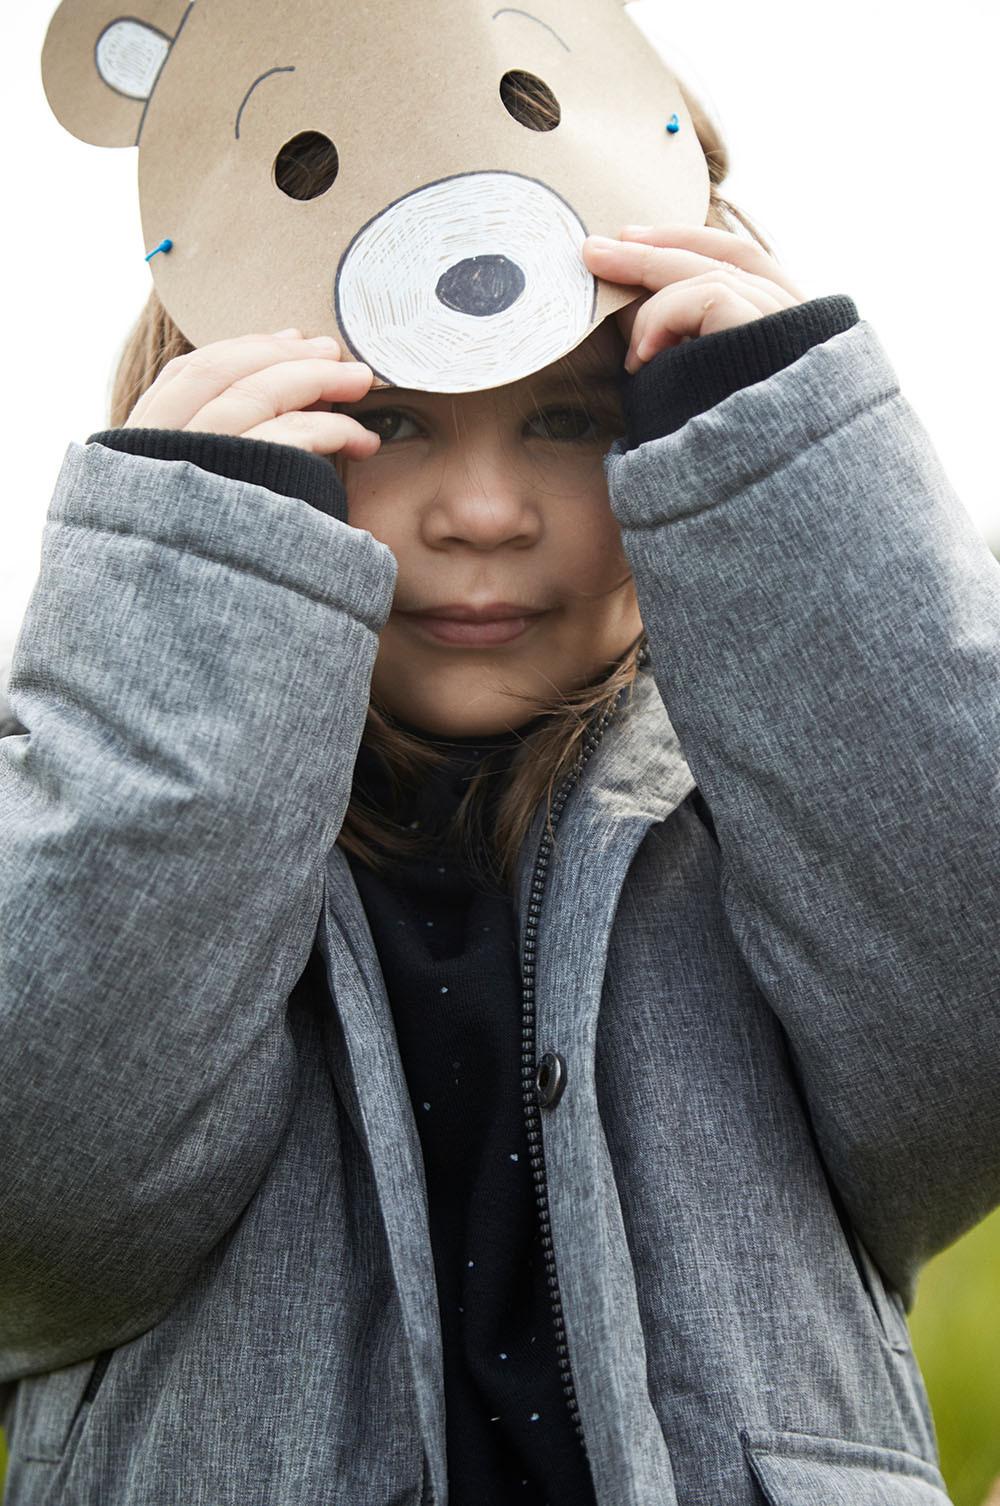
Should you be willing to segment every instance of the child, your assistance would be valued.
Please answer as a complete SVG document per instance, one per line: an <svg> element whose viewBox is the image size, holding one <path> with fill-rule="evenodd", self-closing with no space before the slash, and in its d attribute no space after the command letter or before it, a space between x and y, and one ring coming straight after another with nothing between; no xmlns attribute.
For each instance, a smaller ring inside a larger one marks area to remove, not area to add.
<svg viewBox="0 0 1000 1506"><path fill-rule="evenodd" d="M290 329L187 349L154 296L124 355L111 428L70 446L55 490L39 576L15 652L9 693L25 733L0 742L3 849L0 1091L0 1382L7 1382L8 1506L446 1506L512 1503L946 1506L931 1415L905 1323L921 1264L1000 1203L996 960L999 569L955 496L873 330L843 295L806 300L762 245L735 235L718 192L726 154L703 139L714 186L708 226L643 230L583 255L594 274L647 291L563 361L506 388L457 396L370 391L371 371ZM440 620L455 603L493 625Z"/></svg>

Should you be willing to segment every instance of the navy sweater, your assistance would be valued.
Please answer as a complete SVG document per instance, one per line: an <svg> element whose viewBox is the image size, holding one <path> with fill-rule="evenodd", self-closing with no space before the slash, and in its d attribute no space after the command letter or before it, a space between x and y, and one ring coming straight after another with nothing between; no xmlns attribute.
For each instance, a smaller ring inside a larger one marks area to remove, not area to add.
<svg viewBox="0 0 1000 1506"><path fill-rule="evenodd" d="M395 864L390 878L377 876L355 859L350 860L380 957L423 1152L442 1335L450 1498L457 1503L592 1502L589 1470L563 1397L543 1255L540 1246L521 1095L521 982L512 899L485 881L477 883L443 840L434 854ZM448 765L434 773L393 813L404 827L416 824L425 836L443 832L478 762L488 750L502 770L535 722L517 732L452 743ZM356 791L389 814L390 794L377 756L362 747L355 776Z"/></svg>
<svg viewBox="0 0 1000 1506"><path fill-rule="evenodd" d="M384 877L349 859L380 957L423 1152L443 1345L449 1481L452 1506L508 1506L513 1501L580 1506L595 1502L587 1459L568 1412L557 1364L551 1305L540 1246L521 1100L521 982L512 897L468 874L440 836L480 758L490 751L503 765L540 718L513 733L448 740L449 763L394 808L380 760L363 744L355 770L355 791L401 825L439 836L433 854L398 864ZM671 432L731 394L789 365L809 348L858 322L852 299L833 295L662 352L620 385L629 448ZM155 458L190 460L208 470L295 496L346 522L344 494L330 461L294 447L203 433L135 428L97 432L88 441ZM325 988L322 968L314 968L315 987Z"/></svg>

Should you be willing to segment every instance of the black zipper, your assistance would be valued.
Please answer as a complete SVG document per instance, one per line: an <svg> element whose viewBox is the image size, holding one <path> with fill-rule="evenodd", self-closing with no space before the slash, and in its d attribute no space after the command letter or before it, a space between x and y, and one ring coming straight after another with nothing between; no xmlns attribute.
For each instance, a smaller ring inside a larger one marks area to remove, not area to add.
<svg viewBox="0 0 1000 1506"><path fill-rule="evenodd" d="M566 1403L584 1455L588 1456L570 1363L551 1232L546 1172L540 1124L541 1107L539 1078L551 1071L554 1062L558 1073L562 1062L550 1053L538 1064L535 1030L535 962L538 926L554 833L568 798L621 702L624 688L587 733L579 759L552 800L551 826L545 826L535 862L522 949L522 1094L531 1167L534 1178L541 1242L545 1261L558 1358ZM640 666L649 660L648 646L642 649L637 662Z"/></svg>
<svg viewBox="0 0 1000 1506"><path fill-rule="evenodd" d="M80 1406L92 1402L95 1398L100 1385L114 1352L114 1348L110 1348L100 1354L96 1360L85 1390L82 1396Z"/></svg>
<svg viewBox="0 0 1000 1506"><path fill-rule="evenodd" d="M534 987L538 924L554 832L567 800L586 763L602 739L607 726L620 705L624 689L587 733L579 758L553 799L550 824L545 825L535 862L522 950L522 1093L531 1166L534 1179L541 1240L545 1260L559 1364L567 1406L585 1458L589 1460L570 1365L550 1229L546 1175L540 1127L540 1102L536 1077L541 1069L536 1066ZM425 1456L420 1506L435 1506L435 1497ZM636 659L640 668L649 662L650 652L647 642ZM546 1063L554 1059L547 1053Z"/></svg>

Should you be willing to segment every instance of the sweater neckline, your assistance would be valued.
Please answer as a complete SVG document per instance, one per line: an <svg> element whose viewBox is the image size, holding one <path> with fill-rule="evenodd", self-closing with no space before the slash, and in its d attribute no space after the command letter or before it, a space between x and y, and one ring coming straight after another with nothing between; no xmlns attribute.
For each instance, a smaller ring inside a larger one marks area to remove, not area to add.
<svg viewBox="0 0 1000 1506"><path fill-rule="evenodd" d="M516 728L493 733L458 735L434 733L410 723L398 717L392 718L393 725L409 735L449 756L449 760L459 764L473 762L490 752L506 748L515 749L547 720L550 714L545 712Z"/></svg>

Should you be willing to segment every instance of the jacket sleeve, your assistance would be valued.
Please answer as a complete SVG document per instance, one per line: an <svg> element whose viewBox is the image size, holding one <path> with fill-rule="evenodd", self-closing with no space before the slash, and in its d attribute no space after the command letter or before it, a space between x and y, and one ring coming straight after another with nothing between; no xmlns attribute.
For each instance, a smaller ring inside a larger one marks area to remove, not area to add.
<svg viewBox="0 0 1000 1506"><path fill-rule="evenodd" d="M213 1245L236 1221L266 1172L288 1123L296 1087L296 1052L286 1025L286 1002L310 954L322 902L324 858L341 828L366 712L379 632L389 614L397 570L395 556L369 534L292 498L196 466L73 443L64 458L44 531L41 567L14 652L8 694L25 733L0 742L0 1381L64 1366L140 1334L170 1310Z"/></svg>
<svg viewBox="0 0 1000 1506"><path fill-rule="evenodd" d="M958 499L870 324L862 321L666 435L629 448L619 440L605 458L610 498L633 574L658 689L718 829L724 907L737 944L785 1032L823 1158L868 1249L910 1307L920 1266L1000 1204L1000 971L996 962L1000 885L1000 567Z"/></svg>

